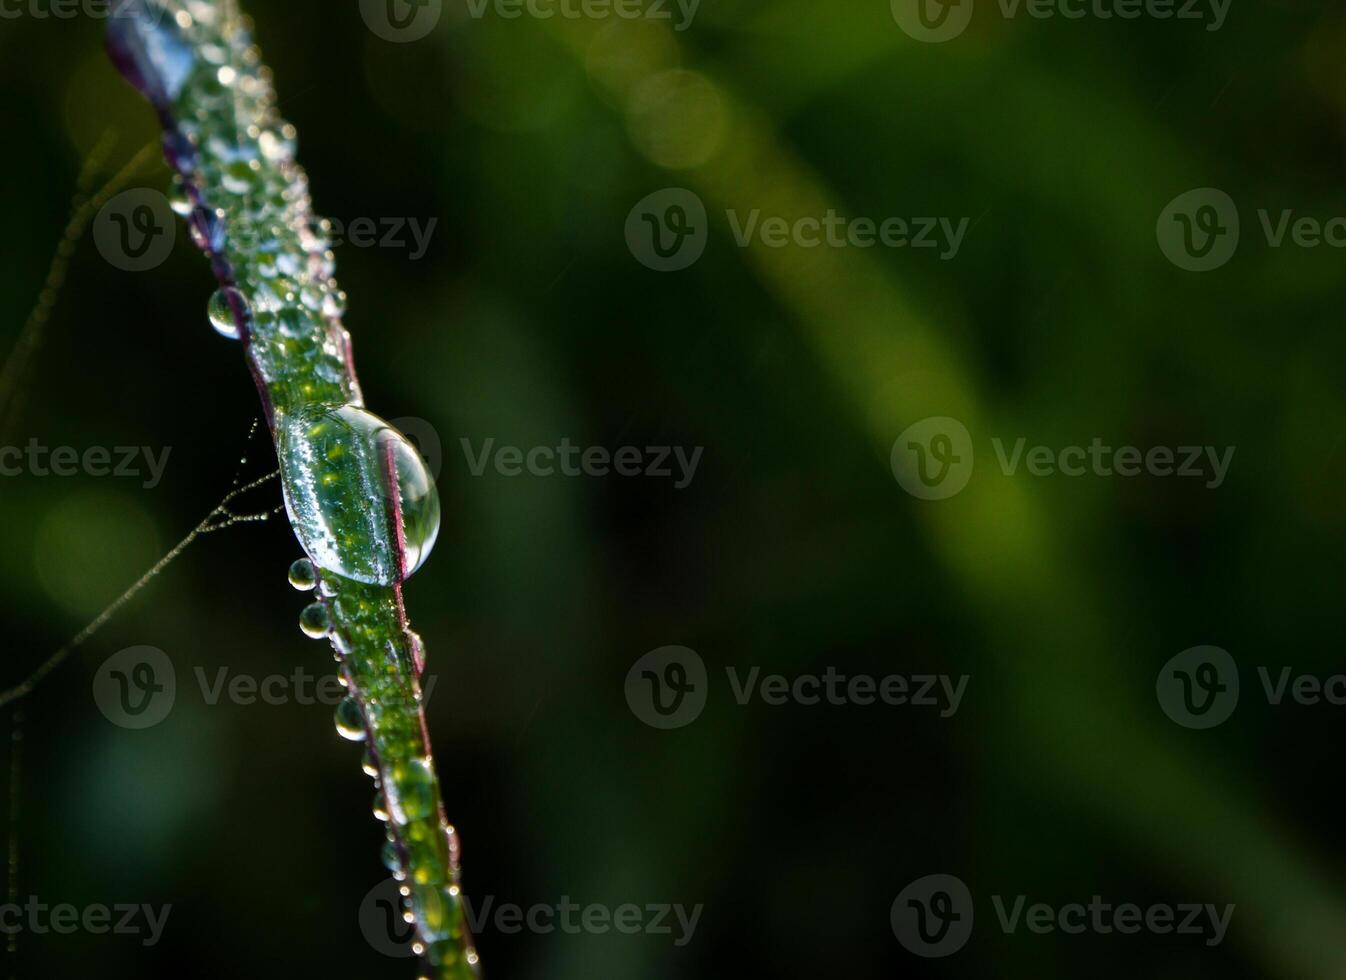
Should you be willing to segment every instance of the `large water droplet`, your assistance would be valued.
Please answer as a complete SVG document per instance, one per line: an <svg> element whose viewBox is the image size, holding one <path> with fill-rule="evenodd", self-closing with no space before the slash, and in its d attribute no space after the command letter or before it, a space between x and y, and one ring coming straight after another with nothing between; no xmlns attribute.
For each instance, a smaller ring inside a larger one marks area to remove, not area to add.
<svg viewBox="0 0 1346 980"><path fill-rule="evenodd" d="M337 704L335 711L335 724L337 732L344 738L353 741L363 741L368 736L364 718L359 705L353 697L346 697Z"/></svg>
<svg viewBox="0 0 1346 980"><path fill-rule="evenodd" d="M277 420L277 444L287 510L302 547L319 568L365 583L389 585L408 577L422 564L432 549L439 531L440 503L428 468L412 444L385 421L356 405L319 407L283 414Z"/></svg>

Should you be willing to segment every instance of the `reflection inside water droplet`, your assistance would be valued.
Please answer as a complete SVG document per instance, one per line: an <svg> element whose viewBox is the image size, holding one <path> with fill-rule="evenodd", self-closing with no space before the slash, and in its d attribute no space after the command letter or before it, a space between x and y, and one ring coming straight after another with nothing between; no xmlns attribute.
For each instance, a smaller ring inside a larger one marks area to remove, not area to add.
<svg viewBox="0 0 1346 980"><path fill-rule="evenodd" d="M317 581L316 571L311 561L306 558L301 558L292 563L289 570L288 577L290 584L299 591L309 591L315 588Z"/></svg>
<svg viewBox="0 0 1346 980"><path fill-rule="evenodd" d="M301 613L300 624L302 631L311 638L320 639L328 635L331 628L330 615L326 606L318 601L306 607Z"/></svg>
<svg viewBox="0 0 1346 980"><path fill-rule="evenodd" d="M385 421L356 405L319 407L286 414L277 419L277 443L287 509L301 545L319 568L365 583L389 585L406 578L420 567L432 549L439 531L440 509L438 495L425 462L410 442Z"/></svg>
<svg viewBox="0 0 1346 980"><path fill-rule="evenodd" d="M364 717L358 704L353 697L347 697L338 703L335 710L335 726L337 731L342 737L352 741L362 741L366 739L367 733Z"/></svg>

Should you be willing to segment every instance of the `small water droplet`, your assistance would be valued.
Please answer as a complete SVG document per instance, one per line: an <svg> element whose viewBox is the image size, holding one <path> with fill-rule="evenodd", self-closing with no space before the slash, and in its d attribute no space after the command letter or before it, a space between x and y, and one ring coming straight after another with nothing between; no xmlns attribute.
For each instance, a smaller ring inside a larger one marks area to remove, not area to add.
<svg viewBox="0 0 1346 980"><path fill-rule="evenodd" d="M377 767L374 762L372 752L367 748L362 758L362 770L369 776L377 780L379 776L379 772Z"/></svg>
<svg viewBox="0 0 1346 980"><path fill-rule="evenodd" d="M397 872L402 870L402 865L397 846L394 841L388 839L383 846L381 856L385 867L390 871Z"/></svg>
<svg viewBox="0 0 1346 980"><path fill-rule="evenodd" d="M359 705L353 697L346 697L339 702L335 710L335 724L337 732L344 738L353 741L362 741L366 739L367 733L364 717Z"/></svg>
<svg viewBox="0 0 1346 980"><path fill-rule="evenodd" d="M372 811L375 818L386 823L389 818L383 793L379 792L374 795L372 806Z"/></svg>
<svg viewBox="0 0 1346 980"><path fill-rule="evenodd" d="M213 327L220 335L229 339L239 339L241 335L239 324L240 318L245 325L251 321L251 309L244 295L233 287L223 287L213 294L208 305L208 315Z"/></svg>
<svg viewBox="0 0 1346 980"><path fill-rule="evenodd" d="M305 557L297 560L290 566L288 576L290 584L296 589L302 591L309 591L315 588L317 583L317 574L312 562Z"/></svg>
<svg viewBox="0 0 1346 980"><path fill-rule="evenodd" d="M228 162L220 176L221 184L230 194L241 195L247 194L252 187L256 174L251 165L252 160L239 159Z"/></svg>
<svg viewBox="0 0 1346 980"><path fill-rule="evenodd" d="M322 603L316 602L309 605L301 612L300 625L303 632L310 637L316 639L325 638L329 633L331 628L330 615L326 606Z"/></svg>
<svg viewBox="0 0 1346 980"><path fill-rule="evenodd" d="M216 255L222 250L224 243L224 222L218 212L199 206L194 208L189 219L189 229L192 240L198 248Z"/></svg>
<svg viewBox="0 0 1346 980"><path fill-rule="evenodd" d="M195 205L188 191L187 185L181 176L175 176L168 197L171 209L180 217L185 218L190 215Z"/></svg>
<svg viewBox="0 0 1346 980"><path fill-rule="evenodd" d="M322 304L322 311L328 318L340 318L345 314L347 307L347 295L340 290L327 292L324 296Z"/></svg>

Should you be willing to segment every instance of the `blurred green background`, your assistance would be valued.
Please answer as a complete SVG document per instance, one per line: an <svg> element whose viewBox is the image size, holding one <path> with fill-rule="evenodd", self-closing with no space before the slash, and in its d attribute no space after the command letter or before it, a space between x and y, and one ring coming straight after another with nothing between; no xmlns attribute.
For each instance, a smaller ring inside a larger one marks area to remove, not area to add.
<svg viewBox="0 0 1346 980"><path fill-rule="evenodd" d="M435 555L406 590L438 684L428 714L449 813L463 838L467 894L501 903L705 904L694 938L486 931L478 939L488 977L973 976L1346 977L1344 851L1335 823L1342 707L1269 706L1254 670L1341 671L1339 582L1346 573L1340 249L1268 246L1255 214L1346 215L1346 14L1328 4L1234 2L1219 31L1189 20L1007 17L985 0L956 40L926 45L903 33L886 3L706 0L685 32L653 20L472 17L465 0L449 0L428 38L393 44L369 30L355 1L292 0L249 5L323 215L439 221L427 254L343 245L337 260L367 404L386 418L422 418L441 441L444 523ZM282 521L202 539L24 703L18 894L52 902L173 904L163 942L148 950L125 936L20 934L15 977L413 976L412 964L380 955L360 932L360 902L385 875L358 749L334 736L327 706L206 704L192 675L330 673L327 649L302 637L285 570L300 548ZM127 274L82 242L40 351L23 375L28 395L11 444L172 447L163 481L21 476L0 480L0 600L7 629L2 683L18 682L202 518L229 488L258 406L240 351L207 325L208 269L180 228L177 249L159 269ZM100 183L157 136L151 111L107 64L96 17L1 19L0 348L8 351L39 291L83 160L112 131ZM1238 447L1219 490L1190 479L1003 476L988 440ZM987 897L1237 905L1228 937L1003 934ZM724 668L742 672L972 675L961 709L735 704ZM961 250L739 248L724 212L816 217L831 207L848 216L970 218ZM705 447L695 480L473 475L461 442ZM1210 732L1175 726L1154 697L1159 668L1184 648L1208 643L1228 648L1242 668L1243 699L1231 720ZM980 455L968 489L946 501L917 501L895 481L888 455L906 425L939 414L964 421ZM906 884L931 873L957 874L977 897L977 929L957 955L927 962L898 944L889 910ZM1238 254L1205 275L1174 267L1156 244L1156 219L1177 194L1208 185L1229 193L1244 219ZM144 732L110 725L90 694L99 663L141 643L169 652L180 685L172 715ZM626 672L644 653L673 643L697 650L712 674L705 712L684 729L642 725L625 699ZM706 254L688 269L660 274L636 261L623 231L636 202L668 186L693 190L710 210ZM167 188L158 154L131 185ZM273 465L260 439L244 472L261 475Z"/></svg>

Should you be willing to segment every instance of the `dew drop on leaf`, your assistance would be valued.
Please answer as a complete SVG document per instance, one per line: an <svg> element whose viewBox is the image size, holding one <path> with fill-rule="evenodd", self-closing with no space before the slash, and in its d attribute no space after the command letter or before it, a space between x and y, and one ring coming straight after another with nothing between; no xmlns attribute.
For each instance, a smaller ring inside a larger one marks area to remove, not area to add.
<svg viewBox="0 0 1346 980"><path fill-rule="evenodd" d="M251 309L245 297L236 288L224 287L214 293L208 303L208 315L213 327L220 335L229 339L239 339L241 335L239 324L240 318L246 323L251 317Z"/></svg>
<svg viewBox="0 0 1346 980"><path fill-rule="evenodd" d="M385 867L390 871L395 873L402 871L402 866L397 847L394 841L389 840L384 843L381 856Z"/></svg>
<svg viewBox="0 0 1346 980"><path fill-rule="evenodd" d="M346 697L337 704L334 717L336 730L342 737L352 741L362 741L366 739L367 733L364 717L358 704L354 698Z"/></svg>
<svg viewBox="0 0 1346 980"><path fill-rule="evenodd" d="M289 568L288 579L291 585L299 591L311 591L317 586L317 574L312 562L306 558L302 558L295 561Z"/></svg>
<svg viewBox="0 0 1346 980"><path fill-rule="evenodd" d="M168 198L171 209L180 217L187 218L195 208L195 204L188 191L184 180L179 175L173 181Z"/></svg>
<svg viewBox="0 0 1346 980"><path fill-rule="evenodd" d="M413 445L390 424L357 405L325 406L282 414L277 420L277 443L286 507L300 543L318 568L367 584L390 585L407 578L422 565L434 546L440 524L440 503L429 469Z"/></svg>
<svg viewBox="0 0 1346 980"><path fill-rule="evenodd" d="M331 628L330 615L326 606L318 601L309 605L301 612L300 625L303 632L308 636L315 639L325 638L329 633Z"/></svg>

